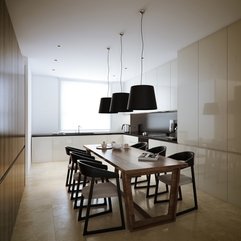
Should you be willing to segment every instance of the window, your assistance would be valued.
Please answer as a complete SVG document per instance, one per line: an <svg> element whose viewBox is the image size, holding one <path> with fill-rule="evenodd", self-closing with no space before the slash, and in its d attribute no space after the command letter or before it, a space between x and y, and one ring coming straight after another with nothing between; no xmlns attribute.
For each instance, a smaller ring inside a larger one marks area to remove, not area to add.
<svg viewBox="0 0 241 241"><path fill-rule="evenodd" d="M100 99L101 97L106 96L107 87L106 83L93 82L89 81L67 80L60 80L60 99L61 131L67 132L86 131L97 131L99 130L106 131L110 130L110 114L98 114Z"/></svg>

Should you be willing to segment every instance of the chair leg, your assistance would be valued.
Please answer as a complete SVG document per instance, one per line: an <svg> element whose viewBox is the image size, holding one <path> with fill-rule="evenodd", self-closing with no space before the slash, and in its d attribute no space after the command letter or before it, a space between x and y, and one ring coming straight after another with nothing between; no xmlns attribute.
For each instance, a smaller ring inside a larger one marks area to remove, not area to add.
<svg viewBox="0 0 241 241"><path fill-rule="evenodd" d="M90 189L90 193L88 201L88 206L87 208L85 221L83 235L95 234L99 233L108 232L112 231L121 230L125 228L125 223L123 210L121 193L119 187L119 180L117 180L118 192L118 196L120 212L121 220L121 225L119 226L107 228L100 229L88 231L88 225L90 216L91 218L90 211L91 203L91 199L93 191L93 187L91 188ZM109 211L112 211L112 206L111 199L112 198L108 197L109 209Z"/></svg>
<svg viewBox="0 0 241 241"><path fill-rule="evenodd" d="M69 184L69 183L70 169L68 167L67 173L65 186L67 187Z"/></svg>
<svg viewBox="0 0 241 241"><path fill-rule="evenodd" d="M135 181L131 184L134 184L134 188L136 189L145 188L147 187L147 185L141 186L142 185L138 186L138 184L146 182L148 182L148 181L147 177L146 180L139 180L138 182L138 177L135 177Z"/></svg>
<svg viewBox="0 0 241 241"><path fill-rule="evenodd" d="M82 189L80 187L81 184L83 184L85 183L80 181L80 177L79 176L79 180L78 180L75 194L74 201L74 209L78 208L78 207L77 203L80 197L79 198L79 193Z"/></svg>
<svg viewBox="0 0 241 241"><path fill-rule="evenodd" d="M166 190L164 191L158 192L159 187L159 183L158 176L160 175L156 174L155 173L156 184L154 196L154 203L164 202L161 200L157 200L157 196L163 194L165 194L169 192L169 187L166 183L165 187L166 185Z"/></svg>
<svg viewBox="0 0 241 241"><path fill-rule="evenodd" d="M192 179L192 183L193 193L194 207L190 208L187 209L176 213L177 216L187 213L191 211L197 210L198 208L197 194L196 191L195 179L194 170L193 166L191 167Z"/></svg>
<svg viewBox="0 0 241 241"><path fill-rule="evenodd" d="M82 218L83 205L84 201L84 197L82 195L80 198L80 204L78 217L78 221L85 219L85 217Z"/></svg>
<svg viewBox="0 0 241 241"><path fill-rule="evenodd" d="M193 166L191 167L192 179L193 193L194 199L195 209L198 209L198 203L197 198L196 185L195 180L194 167Z"/></svg>
<svg viewBox="0 0 241 241"><path fill-rule="evenodd" d="M156 184L152 185L151 184L151 175L147 175L147 183L146 198L147 198L155 196L155 192L152 194L150 194L150 189L151 187L155 187L156 189Z"/></svg>
<svg viewBox="0 0 241 241"><path fill-rule="evenodd" d="M182 200L182 193L180 185L178 188L179 198L178 200Z"/></svg>
<svg viewBox="0 0 241 241"><path fill-rule="evenodd" d="M68 190L69 194L71 191L72 183L73 179L72 181L73 177L73 172L74 174L73 168L71 168L69 177L68 188Z"/></svg>

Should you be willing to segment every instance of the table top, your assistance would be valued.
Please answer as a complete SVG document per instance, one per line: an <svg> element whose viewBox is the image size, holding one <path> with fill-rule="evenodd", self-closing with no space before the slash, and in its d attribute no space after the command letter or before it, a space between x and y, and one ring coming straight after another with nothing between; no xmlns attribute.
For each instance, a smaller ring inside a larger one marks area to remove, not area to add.
<svg viewBox="0 0 241 241"><path fill-rule="evenodd" d="M97 149L98 145L84 145L85 148L90 151L102 158L107 162L119 170L131 175L136 176L150 174L160 172L168 172L174 169L181 169L188 166L184 161L179 161L166 157L160 156L158 160L148 161L139 161L138 158L145 151L135 148L131 147L124 149L125 148L115 149L109 149L105 150Z"/></svg>

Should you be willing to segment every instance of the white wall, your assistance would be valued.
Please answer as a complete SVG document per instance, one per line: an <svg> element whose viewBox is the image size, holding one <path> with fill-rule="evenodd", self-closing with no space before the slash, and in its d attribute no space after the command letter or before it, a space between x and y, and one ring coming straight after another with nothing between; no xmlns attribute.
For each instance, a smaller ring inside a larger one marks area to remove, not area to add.
<svg viewBox="0 0 241 241"><path fill-rule="evenodd" d="M50 77L44 76L33 76L32 79L32 134L47 133L59 132L59 82L57 78Z"/></svg>
<svg viewBox="0 0 241 241"><path fill-rule="evenodd" d="M119 132L123 131L121 129L122 124L130 124L130 112L125 112L127 113L122 112L124 113L111 114L111 130L115 132ZM112 82L111 85L111 91L112 93L117 92L121 92L120 87L120 83L118 82ZM129 92L129 90L128 90L124 87L123 93L124 92Z"/></svg>
<svg viewBox="0 0 241 241"><path fill-rule="evenodd" d="M30 169L31 165L31 134L32 136L31 127L31 73L28 61L28 59L26 59L25 67L24 71L25 77L25 119L25 136L26 134L25 143L25 175L27 175Z"/></svg>

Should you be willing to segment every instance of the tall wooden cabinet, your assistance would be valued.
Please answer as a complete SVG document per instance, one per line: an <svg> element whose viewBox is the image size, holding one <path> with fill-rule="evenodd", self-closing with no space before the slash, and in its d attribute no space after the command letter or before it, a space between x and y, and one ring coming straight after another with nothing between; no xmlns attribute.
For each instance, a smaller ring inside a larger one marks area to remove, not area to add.
<svg viewBox="0 0 241 241"><path fill-rule="evenodd" d="M7 241L11 240L11 236L17 215L24 187L25 175L25 138L24 117L25 113L24 106L24 99L25 101L24 90L25 86L24 81L24 59L20 51L12 25L7 9L6 5L4 0L0 0L0 241Z"/></svg>

